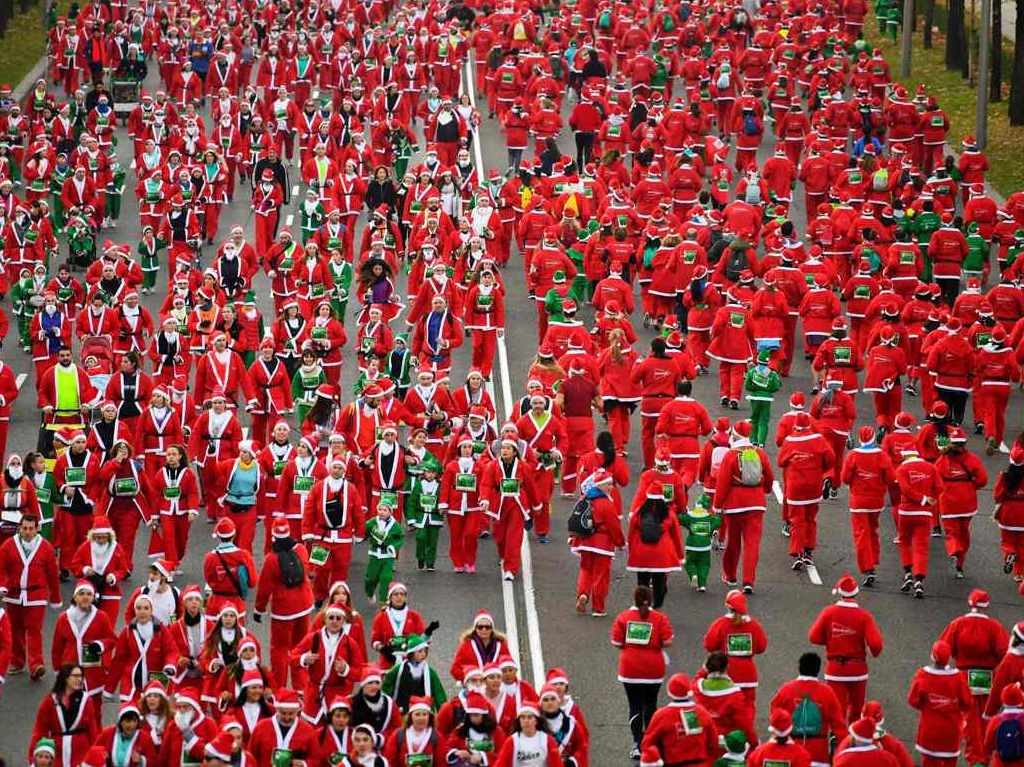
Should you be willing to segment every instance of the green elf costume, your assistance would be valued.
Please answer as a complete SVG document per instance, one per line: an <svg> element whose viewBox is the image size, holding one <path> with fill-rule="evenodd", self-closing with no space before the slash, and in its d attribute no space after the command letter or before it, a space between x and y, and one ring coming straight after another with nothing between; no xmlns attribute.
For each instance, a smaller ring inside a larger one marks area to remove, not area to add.
<svg viewBox="0 0 1024 767"><path fill-rule="evenodd" d="M714 762L713 767L740 767L747 764L747 756L750 748L743 730L732 730L721 739L726 752Z"/></svg>
<svg viewBox="0 0 1024 767"><path fill-rule="evenodd" d="M394 336L394 346L384 359L383 371L394 383L396 387L396 398L403 399L411 384L413 356L408 348L408 333L399 333Z"/></svg>
<svg viewBox="0 0 1024 767"><path fill-rule="evenodd" d="M412 478L405 511L410 527L416 530L416 557L419 570L435 571L439 533L445 522L444 514L439 510L439 500L441 465L432 454L428 453L422 463L422 473Z"/></svg>
<svg viewBox="0 0 1024 767"><path fill-rule="evenodd" d="M343 325L353 277L353 269L351 264L338 249L336 258L333 254L328 262L328 266L334 286L329 296L333 313Z"/></svg>
<svg viewBox="0 0 1024 767"><path fill-rule="evenodd" d="M401 525L392 517L393 509L388 505L382 502L377 505L377 515L366 522L364 537L369 544L364 582L364 587L367 598L372 598L376 590L378 600L382 605L386 603L388 590L393 577L394 565L401 547L404 542L404 533Z"/></svg>
<svg viewBox="0 0 1024 767"><path fill-rule="evenodd" d="M412 635L407 638L403 658L384 674L382 681L382 691L393 698L401 711L406 712L413 697L426 697L431 699L431 708L435 714L448 699L438 673L428 662L429 641L425 635Z"/></svg>
<svg viewBox="0 0 1024 767"><path fill-rule="evenodd" d="M326 212L323 206L319 201L317 191L313 189L307 189L305 198L300 206L301 239L303 245L314 236L326 219Z"/></svg>
<svg viewBox="0 0 1024 767"><path fill-rule="evenodd" d="M746 398L751 403L752 444L763 447L767 438L772 403L775 394L781 388L782 382L778 373L769 366L771 359L771 350L763 349L758 352L757 364L750 368L745 376L744 387L747 393Z"/></svg>
<svg viewBox="0 0 1024 767"><path fill-rule="evenodd" d="M295 410L296 426L300 428L306 416L315 403L317 390L321 384L325 382L326 378L322 368L314 355L312 364L306 364L306 355L303 355L303 361L292 376L291 389Z"/></svg>
<svg viewBox="0 0 1024 767"><path fill-rule="evenodd" d="M30 270L24 266L19 273L19 280L10 288L10 295L14 314L17 322L19 341L23 351L31 352L31 340L29 336L29 329L31 320L35 313L36 309L30 301L34 294L34 284Z"/></svg>
<svg viewBox="0 0 1024 767"><path fill-rule="evenodd" d="M707 494L702 494L693 507L678 516L680 524L686 531L684 566L692 587L701 592L705 592L711 563L712 537L722 524L721 517L710 513L711 499Z"/></svg>
<svg viewBox="0 0 1024 767"><path fill-rule="evenodd" d="M66 224L65 210L61 198L61 194L64 182L73 175L73 168L65 162L63 166L59 160L53 168L49 183L51 217L55 234L61 234Z"/></svg>
<svg viewBox="0 0 1024 767"><path fill-rule="evenodd" d="M110 180L106 186L105 211L108 218L116 223L120 216L125 185L126 172L120 162L115 159L110 160Z"/></svg>
<svg viewBox="0 0 1024 767"><path fill-rule="evenodd" d="M966 235L968 253L962 265L962 270L964 278L976 277L981 278L986 267L990 262L991 243L980 234L978 222L972 222L967 226Z"/></svg>
<svg viewBox="0 0 1024 767"><path fill-rule="evenodd" d="M143 229L143 236L137 247L143 278L141 291L143 294L155 292L157 277L159 270L159 252L168 246L166 242L157 238L152 225L147 224Z"/></svg>
<svg viewBox="0 0 1024 767"><path fill-rule="evenodd" d="M26 475L34 484L40 509L40 531L44 538L52 542L54 540L53 531L54 509L53 500L57 495L57 489L53 474L53 466L56 461L51 459L45 462L46 466L42 472L26 471Z"/></svg>

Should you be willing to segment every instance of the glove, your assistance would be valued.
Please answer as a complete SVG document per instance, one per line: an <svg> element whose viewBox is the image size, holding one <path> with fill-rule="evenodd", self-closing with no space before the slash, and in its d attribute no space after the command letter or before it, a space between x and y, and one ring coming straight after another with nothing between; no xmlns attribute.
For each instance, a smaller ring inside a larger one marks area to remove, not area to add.
<svg viewBox="0 0 1024 767"><path fill-rule="evenodd" d="M113 586L117 584L117 579L115 574L111 573L106 576L106 581L108 585Z"/></svg>
<svg viewBox="0 0 1024 767"><path fill-rule="evenodd" d="M259 612L254 612L253 615L253 619L256 623L261 624L263 620L263 614Z"/></svg>
<svg viewBox="0 0 1024 767"><path fill-rule="evenodd" d="M440 624L438 620L433 620L425 629L424 633L428 638L439 628Z"/></svg>

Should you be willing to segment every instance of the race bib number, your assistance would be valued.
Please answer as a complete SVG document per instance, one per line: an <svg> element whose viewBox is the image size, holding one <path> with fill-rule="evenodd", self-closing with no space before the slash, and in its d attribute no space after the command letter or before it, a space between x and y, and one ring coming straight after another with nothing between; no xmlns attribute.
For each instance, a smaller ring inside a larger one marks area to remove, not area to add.
<svg viewBox="0 0 1024 767"><path fill-rule="evenodd" d="M477 488L477 478L475 474L469 473L460 473L456 475L455 486L457 490L464 492L476 492Z"/></svg>
<svg viewBox="0 0 1024 767"><path fill-rule="evenodd" d="M741 633L739 634L730 634L727 640L727 654L731 656L748 656L752 654L752 635L749 633Z"/></svg>
<svg viewBox="0 0 1024 767"><path fill-rule="evenodd" d="M312 549L309 556L309 562L316 566L323 566L328 560L331 552L325 546L315 545Z"/></svg>
<svg viewBox="0 0 1024 767"><path fill-rule="evenodd" d="M653 624L649 622L639 621L628 621L626 627L625 644L644 645L649 643L653 633Z"/></svg>

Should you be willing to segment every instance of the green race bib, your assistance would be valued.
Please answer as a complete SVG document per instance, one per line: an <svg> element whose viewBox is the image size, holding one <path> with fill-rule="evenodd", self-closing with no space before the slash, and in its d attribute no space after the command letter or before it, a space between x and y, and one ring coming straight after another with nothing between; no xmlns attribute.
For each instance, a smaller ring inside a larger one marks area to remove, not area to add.
<svg viewBox="0 0 1024 767"><path fill-rule="evenodd" d="M293 756L291 749L275 749L272 753L271 766L274 767L291 767Z"/></svg>
<svg viewBox="0 0 1024 767"><path fill-rule="evenodd" d="M738 634L732 634L728 636L727 643L727 654L731 656L750 656L752 653L752 635L749 633L742 633Z"/></svg>
<svg viewBox="0 0 1024 767"><path fill-rule="evenodd" d="M181 489L176 486L168 486L163 489L163 498L169 500L180 498L181 494Z"/></svg>
<svg viewBox="0 0 1024 767"><path fill-rule="evenodd" d="M121 478L114 481L114 494L117 496L133 496L137 494L139 489L137 481L133 478Z"/></svg>
<svg viewBox="0 0 1024 767"><path fill-rule="evenodd" d="M40 504L48 504L51 500L51 492L50 488L45 487L36 489L37 499Z"/></svg>
<svg viewBox="0 0 1024 767"><path fill-rule="evenodd" d="M674 485L671 483L662 483L662 491L665 501L670 502L674 500Z"/></svg>
<svg viewBox="0 0 1024 767"><path fill-rule="evenodd" d="M972 694L977 695L986 695L991 691L993 671L985 669L968 669L967 674L968 685Z"/></svg>
<svg viewBox="0 0 1024 767"><path fill-rule="evenodd" d="M85 485L86 481L86 469L83 467L70 467L66 469L65 478L66 485L74 487L81 487Z"/></svg>
<svg viewBox="0 0 1024 767"><path fill-rule="evenodd" d="M287 462L283 460L278 460L273 462L273 474L275 478L280 477L283 471L287 464Z"/></svg>
<svg viewBox="0 0 1024 767"><path fill-rule="evenodd" d="M477 488L477 478L475 474L469 473L459 473L456 475L455 486L456 489L463 492L476 492Z"/></svg>
<svg viewBox="0 0 1024 767"><path fill-rule="evenodd" d="M297 475L293 481L293 492L304 494L310 492L314 483L314 478L310 476Z"/></svg>
<svg viewBox="0 0 1024 767"><path fill-rule="evenodd" d="M393 509L398 508L398 493L394 491L382 491L380 495L380 504L388 505Z"/></svg>
<svg viewBox="0 0 1024 767"><path fill-rule="evenodd" d="M309 556L309 562L314 565L319 566L323 566L329 558L330 554L330 550L323 546L319 545L314 545Z"/></svg>
<svg viewBox="0 0 1024 767"><path fill-rule="evenodd" d="M425 495L420 497L420 505L422 510L427 513L433 512L437 507L437 497L432 495Z"/></svg>
<svg viewBox="0 0 1024 767"><path fill-rule="evenodd" d="M502 480L500 486L501 493L504 495L514 495L518 493L520 489L520 484L519 479L511 478Z"/></svg>
<svg viewBox="0 0 1024 767"><path fill-rule="evenodd" d="M653 624L649 622L639 621L628 621L626 627L625 644L644 645L649 643L653 633Z"/></svg>

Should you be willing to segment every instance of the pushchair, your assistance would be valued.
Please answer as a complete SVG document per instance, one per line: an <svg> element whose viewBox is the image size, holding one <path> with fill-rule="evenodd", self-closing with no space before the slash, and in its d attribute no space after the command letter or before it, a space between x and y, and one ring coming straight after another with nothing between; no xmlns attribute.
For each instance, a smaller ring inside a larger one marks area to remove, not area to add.
<svg viewBox="0 0 1024 767"><path fill-rule="evenodd" d="M87 336L83 338L80 356L82 366L97 391L104 392L114 372L114 355L111 340L105 336Z"/></svg>

